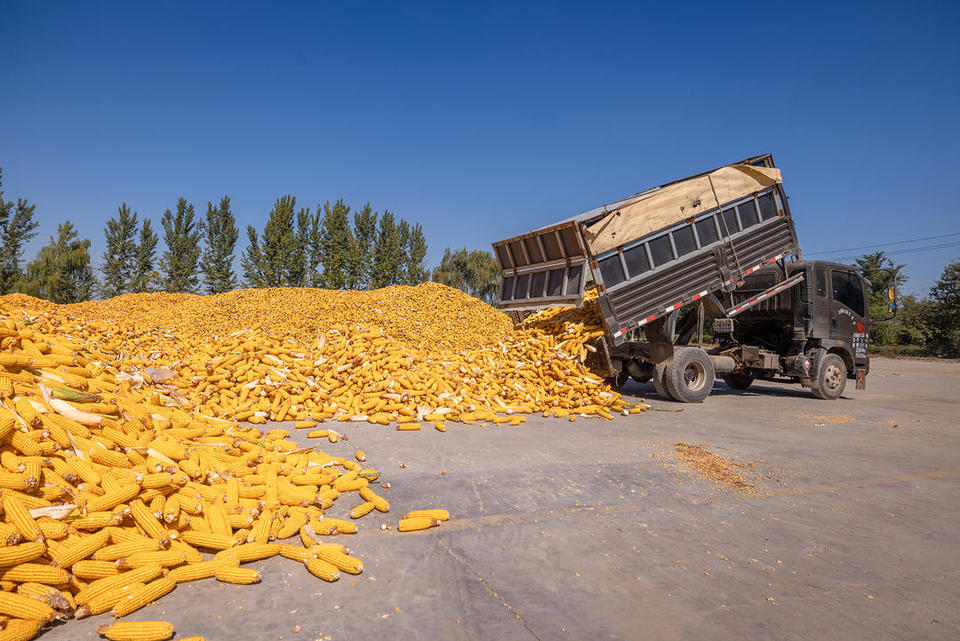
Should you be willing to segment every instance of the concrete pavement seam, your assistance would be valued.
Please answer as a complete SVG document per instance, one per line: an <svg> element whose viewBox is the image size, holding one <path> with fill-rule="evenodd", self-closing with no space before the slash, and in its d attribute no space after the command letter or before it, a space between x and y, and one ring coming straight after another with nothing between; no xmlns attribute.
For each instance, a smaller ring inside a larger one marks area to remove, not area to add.
<svg viewBox="0 0 960 641"><path fill-rule="evenodd" d="M487 581L464 559L457 554L442 537L438 536L437 539L439 543L447 552L450 556L481 581L485 590L495 599L509 612L515 616L520 623L535 640L541 641L539 637L527 624L518 612L503 599L499 592L496 592L489 586Z"/></svg>

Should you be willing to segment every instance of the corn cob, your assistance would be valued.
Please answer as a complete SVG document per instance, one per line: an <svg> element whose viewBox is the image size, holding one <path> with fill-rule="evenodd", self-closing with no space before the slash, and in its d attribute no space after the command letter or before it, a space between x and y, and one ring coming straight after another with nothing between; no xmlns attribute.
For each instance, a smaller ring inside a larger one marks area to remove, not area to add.
<svg viewBox="0 0 960 641"><path fill-rule="evenodd" d="M423 510L416 510L403 514L403 519L412 518L417 518L422 517L445 521L450 518L448 510L443 509L427 509Z"/></svg>
<svg viewBox="0 0 960 641"><path fill-rule="evenodd" d="M59 617L58 613L50 606L33 598L5 591L1 591L0 596L0 614L44 622L51 621Z"/></svg>
<svg viewBox="0 0 960 641"><path fill-rule="evenodd" d="M18 582L33 582L56 586L69 584L70 576L66 570L47 565L35 563L23 563L12 567L0 569L0 580Z"/></svg>
<svg viewBox="0 0 960 641"><path fill-rule="evenodd" d="M118 602L113 609L113 615L118 618L125 616L151 603L172 591L176 586L176 582L168 577L162 577L149 582L142 588L131 593L129 597Z"/></svg>
<svg viewBox="0 0 960 641"><path fill-rule="evenodd" d="M40 557L46 552L47 548L46 544L42 542L27 542L19 545L0 547L0 566L12 566L31 561Z"/></svg>
<svg viewBox="0 0 960 641"><path fill-rule="evenodd" d="M399 521L398 530L402 532L422 530L440 525L441 521L438 519L427 517L412 517L408 518L404 518Z"/></svg>
<svg viewBox="0 0 960 641"><path fill-rule="evenodd" d="M336 566L340 570L353 574L360 574L363 569L363 565L362 561L336 550L330 549L323 546L315 546L309 550L309 553L324 561Z"/></svg>
<svg viewBox="0 0 960 641"><path fill-rule="evenodd" d="M20 619L10 619L6 624L0 636L0 640L5 641L29 641L37 636L41 625L41 621Z"/></svg>
<svg viewBox="0 0 960 641"><path fill-rule="evenodd" d="M78 605L85 605L95 598L110 591L133 583L149 581L161 575L163 569L157 565L153 565L125 572L94 581L84 589L77 593L75 599Z"/></svg>
<svg viewBox="0 0 960 641"><path fill-rule="evenodd" d="M17 528L22 537L29 541L43 540L42 533L36 521L30 514L21 499L9 492L3 494L2 499L4 512L9 519Z"/></svg>
<svg viewBox="0 0 960 641"><path fill-rule="evenodd" d="M369 501L365 501L365 502L357 506L351 511L350 516L354 519L358 519L368 514L373 511L375 507L373 502Z"/></svg>
<svg viewBox="0 0 960 641"><path fill-rule="evenodd" d="M138 552L133 554L128 557L121 557L115 561L115 565L118 570L123 571L128 569L142 567L155 564L164 567L173 567L182 564L186 562L186 554L181 550L172 549L147 552Z"/></svg>
<svg viewBox="0 0 960 641"><path fill-rule="evenodd" d="M226 566L218 569L215 574L216 579L222 582L246 585L260 582L262 578L260 572L255 569Z"/></svg>
<svg viewBox="0 0 960 641"><path fill-rule="evenodd" d="M139 552L147 552L159 550L160 542L155 540L147 539L137 539L114 544L96 550L93 554L94 560L107 561L113 561L123 557L127 557Z"/></svg>
<svg viewBox="0 0 960 641"><path fill-rule="evenodd" d="M109 561L89 560L82 560L73 564L71 571L77 578L90 580L91 579L98 579L116 575L120 572L114 563Z"/></svg>
<svg viewBox="0 0 960 641"><path fill-rule="evenodd" d="M305 561L305 566L310 573L319 578L329 582L337 581L340 577L340 570L334 565L315 556L308 556Z"/></svg>
<svg viewBox="0 0 960 641"><path fill-rule="evenodd" d="M169 572L168 577L178 583L186 582L208 578L215 576L217 570L224 567L236 567L239 563L236 559L228 558L222 558L209 561L185 565L175 568Z"/></svg>
<svg viewBox="0 0 960 641"><path fill-rule="evenodd" d="M77 562L87 558L99 550L105 547L109 538L109 533L105 530L101 530L86 537L77 543L71 546L63 546L52 552L51 556L53 561L56 566L63 568L71 567Z"/></svg>
<svg viewBox="0 0 960 641"><path fill-rule="evenodd" d="M19 584L16 590L18 594L36 599L52 607L56 610L62 612L68 612L72 609L70 602L66 597L63 592L51 586L33 582L28 582Z"/></svg>
<svg viewBox="0 0 960 641"><path fill-rule="evenodd" d="M233 547L235 543L234 539L230 536L203 532L191 531L180 532L180 539L192 546L215 550L224 550Z"/></svg>
<svg viewBox="0 0 960 641"><path fill-rule="evenodd" d="M111 625L102 625L97 628L97 632L111 641L165 641L174 635L174 625L168 622L150 621L148 622L116 622Z"/></svg>

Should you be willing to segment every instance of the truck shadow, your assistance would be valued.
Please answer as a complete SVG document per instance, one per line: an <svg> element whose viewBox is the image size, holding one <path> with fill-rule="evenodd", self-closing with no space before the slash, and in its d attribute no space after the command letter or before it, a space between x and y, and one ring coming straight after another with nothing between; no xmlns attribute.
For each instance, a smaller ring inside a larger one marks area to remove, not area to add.
<svg viewBox="0 0 960 641"><path fill-rule="evenodd" d="M729 387L724 383L719 381L714 384L710 396L770 397L802 398L819 400L807 389L797 386L784 387L765 382L755 382L748 390L737 390ZM660 401L681 404L671 399L666 399L658 395L653 385L649 383L639 383L630 380L620 390L622 395L629 398L639 398L656 399ZM846 395L837 400L849 400ZM709 402L709 398L704 402Z"/></svg>

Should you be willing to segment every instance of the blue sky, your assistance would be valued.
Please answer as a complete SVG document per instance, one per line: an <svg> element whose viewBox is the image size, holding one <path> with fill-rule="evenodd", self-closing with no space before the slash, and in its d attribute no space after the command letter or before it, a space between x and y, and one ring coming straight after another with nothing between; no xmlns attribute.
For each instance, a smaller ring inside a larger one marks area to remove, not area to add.
<svg viewBox="0 0 960 641"><path fill-rule="evenodd" d="M291 192L304 207L341 197L356 207L366 202L424 225L430 247L428 262L436 265L444 247L479 247L667 181L769 150L781 169L805 253L816 252L960 232L955 186L960 168L960 46L954 32L960 24L960 3L764 4L703 3L386 3L42 3L1 1L0 6L0 155L6 198L24 196L36 203L41 229L29 257L65 218L93 241L94 264L101 264L103 225L123 200L158 226L161 213L183 195L203 213L208 202L229 193L240 224L261 227L276 197ZM908 266L908 290L925 291L960 248L893 255ZM892 246L894 250L960 240L951 238Z"/></svg>

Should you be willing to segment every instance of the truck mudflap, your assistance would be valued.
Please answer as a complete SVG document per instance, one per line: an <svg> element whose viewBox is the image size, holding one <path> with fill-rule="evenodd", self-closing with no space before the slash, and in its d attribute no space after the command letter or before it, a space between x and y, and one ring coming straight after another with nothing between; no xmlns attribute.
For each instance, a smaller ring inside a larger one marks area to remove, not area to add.
<svg viewBox="0 0 960 641"><path fill-rule="evenodd" d="M868 372L866 368L856 368L855 372L856 386L856 390L866 390L866 378Z"/></svg>

